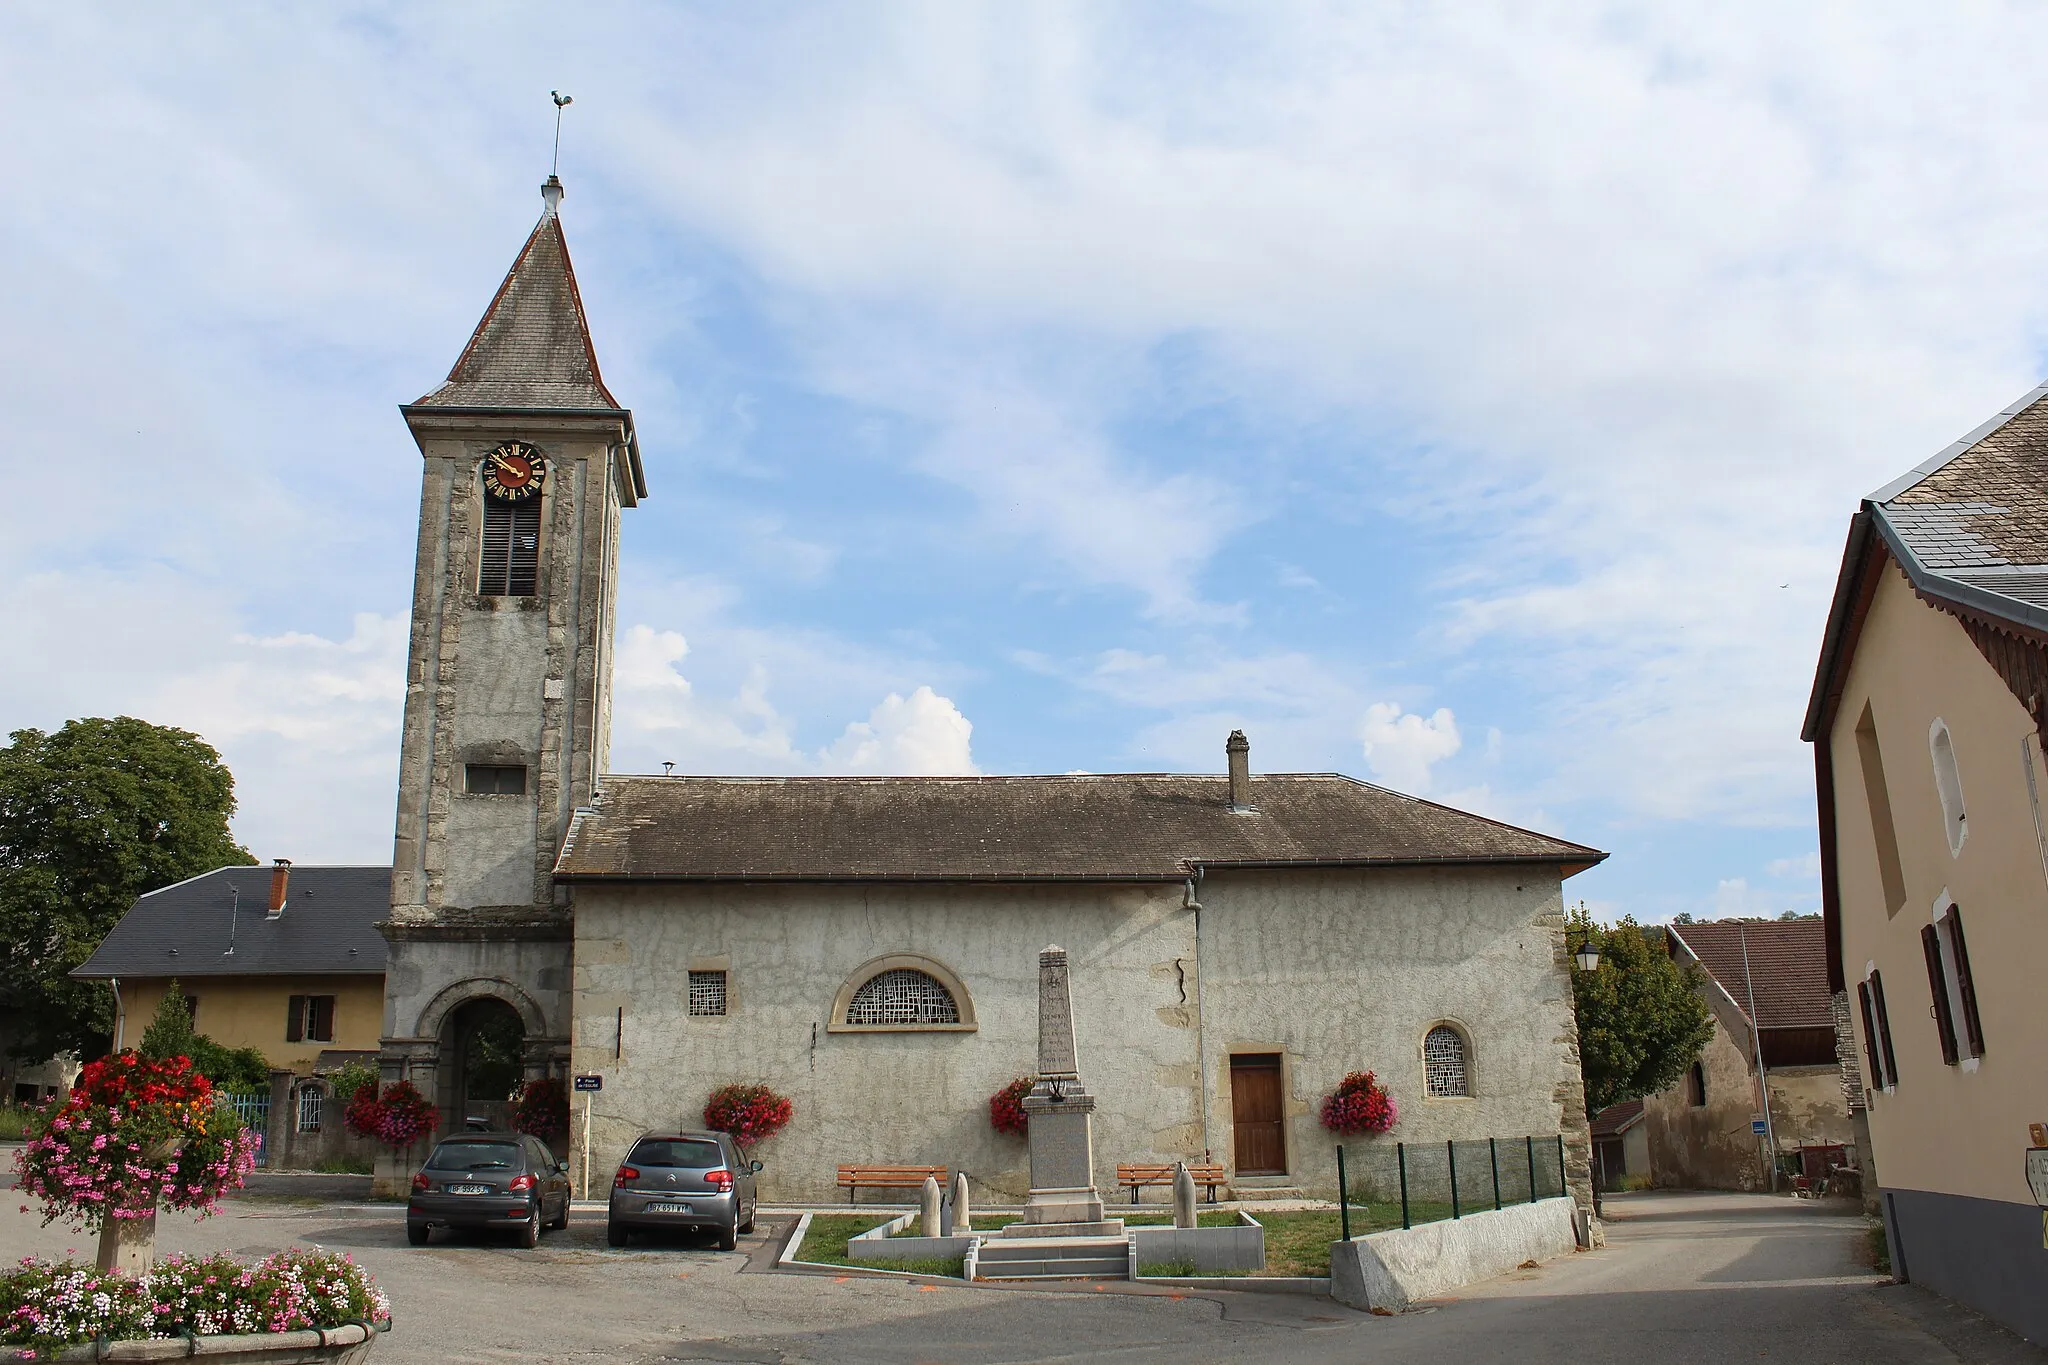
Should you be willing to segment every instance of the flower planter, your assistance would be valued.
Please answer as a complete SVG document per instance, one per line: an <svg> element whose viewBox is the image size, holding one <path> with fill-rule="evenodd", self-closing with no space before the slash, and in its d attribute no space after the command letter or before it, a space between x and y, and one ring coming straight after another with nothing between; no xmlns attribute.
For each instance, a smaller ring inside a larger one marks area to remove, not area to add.
<svg viewBox="0 0 2048 1365"><path fill-rule="evenodd" d="M380 1331L352 1322L339 1327L278 1333L142 1339L72 1346L53 1358L57 1362L158 1361L202 1357L218 1361L262 1363L266 1365L348 1365L367 1359Z"/></svg>

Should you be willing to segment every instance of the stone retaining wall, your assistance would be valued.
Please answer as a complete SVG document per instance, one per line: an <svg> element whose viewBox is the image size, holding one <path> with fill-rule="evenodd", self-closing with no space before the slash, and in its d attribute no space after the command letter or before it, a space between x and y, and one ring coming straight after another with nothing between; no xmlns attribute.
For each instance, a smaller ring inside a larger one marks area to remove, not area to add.
<svg viewBox="0 0 2048 1365"><path fill-rule="evenodd" d="M1370 1234L1331 1246L1331 1295L1353 1308L1401 1311L1413 1301L1442 1294L1461 1286L1501 1275L1529 1260L1545 1260L1576 1250L1575 1205L1571 1198L1559 1197L1410 1228Z"/></svg>

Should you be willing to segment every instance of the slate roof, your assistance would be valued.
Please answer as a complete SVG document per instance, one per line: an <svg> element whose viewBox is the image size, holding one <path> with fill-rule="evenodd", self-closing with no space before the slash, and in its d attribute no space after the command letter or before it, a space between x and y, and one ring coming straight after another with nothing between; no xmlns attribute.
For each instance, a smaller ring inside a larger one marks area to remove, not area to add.
<svg viewBox="0 0 2048 1365"><path fill-rule="evenodd" d="M611 412L622 411L602 380L558 214L551 207L539 220L444 384L412 405L421 408L550 409Z"/></svg>
<svg viewBox="0 0 2048 1365"><path fill-rule="evenodd" d="M1827 969L1827 948L1823 922L1818 918L1789 921L1718 921L1670 927L1670 931L1722 987L1746 1019L1750 1018L1750 992L1753 987L1756 1017L1750 1021L1759 1028L1834 1028ZM1744 951L1746 942L1748 965L1745 974Z"/></svg>
<svg viewBox="0 0 2048 1365"><path fill-rule="evenodd" d="M1591 1123L1591 1136L1596 1139L1619 1136L1642 1120L1644 1109L1644 1101L1639 1098L1612 1104L1595 1115Z"/></svg>
<svg viewBox="0 0 2048 1365"><path fill-rule="evenodd" d="M1558 864L1574 872L1601 861L1605 853L1332 774L1261 775L1251 779L1252 815L1232 812L1223 775L1119 774L1077 776L810 778L609 777L590 808L574 819L555 873L565 879L899 881L1180 880L1197 868L1508 863Z"/></svg>
<svg viewBox="0 0 2048 1365"><path fill-rule="evenodd" d="M389 915L391 869L387 866L296 866L291 870L285 911L274 920L267 915L271 868L251 865L220 868L140 897L73 977L174 977L189 979L235 975L329 974L382 974L388 945L375 926Z"/></svg>

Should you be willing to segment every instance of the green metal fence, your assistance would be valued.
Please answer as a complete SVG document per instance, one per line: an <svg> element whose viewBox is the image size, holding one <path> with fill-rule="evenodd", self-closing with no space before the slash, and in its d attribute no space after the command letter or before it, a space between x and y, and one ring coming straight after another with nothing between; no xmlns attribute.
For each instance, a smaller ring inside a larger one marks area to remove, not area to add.
<svg viewBox="0 0 2048 1365"><path fill-rule="evenodd" d="M1343 1235L1349 1236L1353 1204L1398 1204L1402 1228L1567 1194L1562 1135L1552 1134L1414 1143L1406 1142L1354 1144L1337 1148Z"/></svg>

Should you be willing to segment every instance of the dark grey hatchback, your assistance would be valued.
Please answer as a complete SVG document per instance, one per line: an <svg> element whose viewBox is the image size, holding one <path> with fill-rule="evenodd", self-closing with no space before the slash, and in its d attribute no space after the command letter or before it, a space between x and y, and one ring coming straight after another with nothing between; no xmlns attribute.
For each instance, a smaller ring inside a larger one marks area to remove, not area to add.
<svg viewBox="0 0 2048 1365"><path fill-rule="evenodd" d="M644 1136L635 1143L616 1172L608 1213L607 1240L612 1247L625 1246L632 1231L664 1228L712 1231L721 1249L732 1250L740 1233L753 1231L757 1201L754 1176L761 1164L743 1159L728 1134L708 1130Z"/></svg>
<svg viewBox="0 0 2048 1365"><path fill-rule="evenodd" d="M462 1135L439 1142L413 1181L407 1213L407 1241L416 1246L428 1243L431 1228L513 1230L524 1247L537 1246L542 1229L567 1227L571 1192L566 1163L558 1160L542 1141L524 1134L487 1132Z"/></svg>

